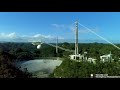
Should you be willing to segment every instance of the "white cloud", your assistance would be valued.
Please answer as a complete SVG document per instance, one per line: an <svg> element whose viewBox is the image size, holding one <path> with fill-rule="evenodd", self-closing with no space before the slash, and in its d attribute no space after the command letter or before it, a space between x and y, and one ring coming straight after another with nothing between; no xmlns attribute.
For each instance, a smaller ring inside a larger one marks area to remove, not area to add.
<svg viewBox="0 0 120 90"><path fill-rule="evenodd" d="M9 36L7 37L14 38L16 37L16 33L11 33L7 35Z"/></svg>
<svg viewBox="0 0 120 90"><path fill-rule="evenodd" d="M47 38L51 39L52 38L56 38L50 35L47 35L37 34L32 37L34 38Z"/></svg>
<svg viewBox="0 0 120 90"><path fill-rule="evenodd" d="M66 26L62 24L61 25L57 24L56 24L50 24L53 26L57 28L64 28Z"/></svg>
<svg viewBox="0 0 120 90"><path fill-rule="evenodd" d="M16 33L14 32L12 33L7 34L5 33L0 33L0 39L11 39L16 38Z"/></svg>
<svg viewBox="0 0 120 90"><path fill-rule="evenodd" d="M76 30L75 24L67 25L62 25L64 24L61 25L57 24L53 24L51 25L61 30L68 30L67 34L75 34L75 30ZM84 28L81 28L77 31L82 34L86 34L91 33L91 32ZM93 29L90 29L95 32L99 32L99 30L97 27ZM61 29L61 27L62 27L62 28Z"/></svg>
<svg viewBox="0 0 120 90"><path fill-rule="evenodd" d="M52 42L56 42L55 39L56 41L56 37L51 35L35 34L33 35L21 35L17 34L14 32L10 33L0 33L0 41L4 41L13 42L28 42L39 41L43 40L41 41ZM65 39L63 37L59 36L59 39Z"/></svg>
<svg viewBox="0 0 120 90"><path fill-rule="evenodd" d="M31 42L35 41L39 41L52 42L56 42L56 37L51 35L46 35L38 34L34 34L36 35L30 36L28 37L28 41ZM58 39L65 39L63 37L59 36Z"/></svg>
<svg viewBox="0 0 120 90"><path fill-rule="evenodd" d="M37 34L32 37L36 37L35 38L41 37L41 34Z"/></svg>
<svg viewBox="0 0 120 90"><path fill-rule="evenodd" d="M75 29L75 24L74 23L72 24L67 25L63 24L50 24L57 29L54 30L66 30L64 31L68 30L66 31L72 33Z"/></svg>

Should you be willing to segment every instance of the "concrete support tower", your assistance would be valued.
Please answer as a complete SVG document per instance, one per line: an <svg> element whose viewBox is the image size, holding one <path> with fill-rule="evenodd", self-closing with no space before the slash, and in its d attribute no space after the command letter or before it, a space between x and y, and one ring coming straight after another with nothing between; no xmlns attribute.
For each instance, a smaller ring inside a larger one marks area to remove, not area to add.
<svg viewBox="0 0 120 90"><path fill-rule="evenodd" d="M79 54L78 51L78 21L76 21L76 32L75 45L75 56ZM76 57L75 58L76 60Z"/></svg>
<svg viewBox="0 0 120 90"><path fill-rule="evenodd" d="M56 39L56 53L58 57L58 36Z"/></svg>

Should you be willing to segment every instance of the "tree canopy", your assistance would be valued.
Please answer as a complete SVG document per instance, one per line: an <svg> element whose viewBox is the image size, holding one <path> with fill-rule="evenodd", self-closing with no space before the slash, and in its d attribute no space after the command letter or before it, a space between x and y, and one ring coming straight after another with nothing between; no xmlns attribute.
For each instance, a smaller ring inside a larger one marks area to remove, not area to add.
<svg viewBox="0 0 120 90"><path fill-rule="evenodd" d="M55 69L53 74L50 75L54 77L59 77L68 78L68 77L72 78L77 78L86 77L84 78L90 77L90 74L93 73L93 74L98 73L107 73L110 75L119 75L120 73L120 65L119 61L120 55L120 51L114 47L108 44L98 43L79 43L79 53L82 54L85 52L87 52L87 57L92 57L97 59L98 63L96 64L86 62L82 62L80 63L74 62L68 59L69 55L73 53L71 53L60 49L58 49L58 54L56 54L56 50L55 48L43 43L40 49L37 49L37 46L35 46L30 43L15 43L9 42L7 43L0 43L0 77L19 77L30 76L28 75L30 74L21 72L21 71L13 66L13 63L17 61L30 60L42 57L56 57L56 56L65 58L65 59L61 65ZM110 50L112 54L114 59L115 59L114 62L99 63L100 55L107 54L111 53L110 52ZM58 43L58 46L68 49L73 50L75 45L74 43L63 42L65 43ZM120 47L120 44L117 44L118 47ZM53 44L55 44L54 42Z"/></svg>

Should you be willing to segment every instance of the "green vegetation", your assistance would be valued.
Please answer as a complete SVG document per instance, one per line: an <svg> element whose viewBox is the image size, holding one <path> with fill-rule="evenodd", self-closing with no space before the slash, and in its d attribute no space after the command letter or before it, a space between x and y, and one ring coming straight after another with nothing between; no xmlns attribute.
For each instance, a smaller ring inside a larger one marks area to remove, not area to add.
<svg viewBox="0 0 120 90"><path fill-rule="evenodd" d="M87 62L78 62L72 61L68 59L65 59L60 66L57 67L54 71L49 77L52 78L90 78L90 74L94 74L92 75L99 74L108 74L110 76L120 76L120 62L111 62L113 63L108 62L102 63L98 62L95 64Z"/></svg>
<svg viewBox="0 0 120 90"><path fill-rule="evenodd" d="M14 56L2 50L0 50L0 78L30 78L31 76L32 75L27 72L23 72L19 70L19 69L15 67L13 62L14 58Z"/></svg>
<svg viewBox="0 0 120 90"><path fill-rule="evenodd" d="M120 73L120 64L118 61L120 57L120 51L114 47L108 44L98 43L86 43L88 44L83 43L79 44L79 53L83 54L86 50L88 54L86 55L89 57L96 58L97 60L97 64L94 64L86 62L82 62L78 63L78 62L71 61L68 59L68 55L72 54L72 53L62 50L58 49L58 54L56 54L56 49L46 44L42 44L41 49L37 49L36 46L35 46L30 43L14 43L10 42L8 43L0 43L0 78L5 78L23 77L30 77L30 74L26 72L27 73L24 73L18 69L14 67L14 62L19 61L26 60L30 60L39 58L44 57L54 57L58 56L60 57L64 57L65 59L61 65L55 69L54 73L49 76L52 77L61 77L65 78L70 77L72 78L89 77L91 73L95 74L96 73L107 73L110 75L119 75ZM113 55L113 57L115 60L115 61L111 63L109 62L103 63L99 63L99 56L101 55L110 53L110 50ZM70 43L64 42L66 43L59 43L58 45L62 47L67 49L74 50L74 43ZM120 44L117 44L118 47L120 47Z"/></svg>

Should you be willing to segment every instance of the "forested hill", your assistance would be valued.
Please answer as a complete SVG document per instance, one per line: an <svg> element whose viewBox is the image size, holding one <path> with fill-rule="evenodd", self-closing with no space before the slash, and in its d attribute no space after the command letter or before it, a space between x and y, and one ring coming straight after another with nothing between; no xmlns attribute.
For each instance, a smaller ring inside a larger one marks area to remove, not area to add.
<svg viewBox="0 0 120 90"><path fill-rule="evenodd" d="M3 51L11 55L14 60L29 60L38 58L43 57L55 57L56 55L59 56L59 57L68 56L69 54L73 54L72 53L62 50L58 49L58 55L56 53L56 48L54 47L52 47L46 44L42 44L42 45L40 49L35 48L38 46L35 46L30 43L12 43L8 42L10 43L0 43L0 52L4 52ZM88 54L88 57L99 58L100 55L107 54L111 52L113 54L114 58L118 58L120 55L120 50L116 49L116 48L109 44L97 43L80 43L78 47L79 49L79 53L81 53L81 54L85 52L86 50ZM75 45L74 43L70 43L64 42L65 43L60 43L57 45L67 49L74 50L74 45ZM118 47L120 47L120 44L117 44Z"/></svg>
<svg viewBox="0 0 120 90"><path fill-rule="evenodd" d="M32 75L27 72L23 72L19 70L19 69L15 67L13 61L14 63L14 57L15 59L14 55L12 55L6 51L5 51L2 49L0 49L0 78L27 78L32 77L30 76Z"/></svg>
<svg viewBox="0 0 120 90"><path fill-rule="evenodd" d="M36 48L38 47L31 44L33 43L17 43L7 42L9 43L5 42L7 43L0 43L0 52L4 51L5 52L11 54L15 61L16 59L17 61L21 60L19 61L24 60L30 60L34 59L38 58L37 59L41 57L56 57L56 54L57 55L57 56L61 57L62 57L65 51L59 49L58 52L59 52L58 55L57 54L56 53L56 48L48 45L46 44L42 44L41 48L39 49ZM73 44L65 43L62 43L58 44L59 46L70 49L74 49L74 45ZM51 43L55 45L57 44L53 43Z"/></svg>
<svg viewBox="0 0 120 90"><path fill-rule="evenodd" d="M50 77L53 78L91 78L91 74L95 75L93 76L96 77L96 74L108 74L108 76L120 76L120 63L119 61L113 62L108 62L102 63L98 62L95 64L87 62L78 62L72 61L68 59L65 59L60 66L57 67L51 75L50 73Z"/></svg>
<svg viewBox="0 0 120 90"><path fill-rule="evenodd" d="M42 44L41 48L39 49L35 48L37 47L35 46L30 43L13 43L9 42L7 43L0 43L0 78L3 77L28 77L29 75L30 74L26 74L20 71L13 66L12 65L11 63L15 62L15 61L30 60L42 57L53 57L57 56L62 57L67 57L72 53L58 49L58 56L56 53L56 48L50 46L46 44ZM118 59L120 56L120 51L114 47L108 44L98 43L80 43L78 47L79 47L79 53L81 53L81 54L85 51L89 52L87 53L88 57L92 57L97 59L98 61L100 55L107 54L111 52L115 61L118 61ZM69 43L65 42L63 43L59 43L58 45L64 48L65 48L69 49L74 50L74 43ZM65 69L70 71L73 73L69 66L70 65L72 65L72 62L71 64L68 62L65 63L63 62L60 67L65 67L69 69ZM120 47L120 44L117 44L118 47ZM62 74L62 72L58 70L61 74ZM75 64L73 63L73 66L77 64ZM85 65L87 66L87 62ZM76 68L79 68L79 64L78 67ZM89 65L92 67L94 66ZM67 66L68 64L68 68ZM59 73L58 74L59 76Z"/></svg>

